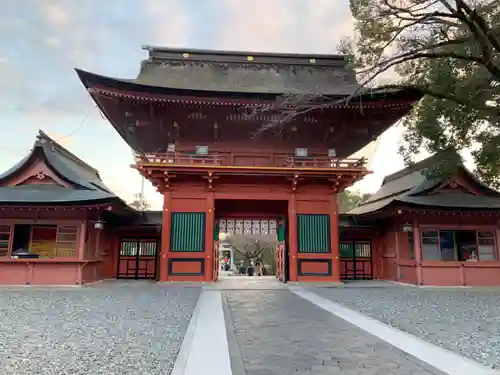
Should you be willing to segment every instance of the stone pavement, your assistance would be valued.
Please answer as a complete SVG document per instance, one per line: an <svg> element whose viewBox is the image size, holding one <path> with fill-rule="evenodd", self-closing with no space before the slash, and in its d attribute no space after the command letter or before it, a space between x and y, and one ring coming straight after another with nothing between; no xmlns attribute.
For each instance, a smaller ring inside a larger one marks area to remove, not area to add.
<svg viewBox="0 0 500 375"><path fill-rule="evenodd" d="M233 375L286 375L295 374L334 375L338 374L347 375L427 375L443 373L414 358L307 301L280 287L273 289L271 281L265 289L263 282L258 284L261 290L246 290L246 281L242 283L239 291L233 281L231 290L220 285L225 312L226 328Z"/></svg>

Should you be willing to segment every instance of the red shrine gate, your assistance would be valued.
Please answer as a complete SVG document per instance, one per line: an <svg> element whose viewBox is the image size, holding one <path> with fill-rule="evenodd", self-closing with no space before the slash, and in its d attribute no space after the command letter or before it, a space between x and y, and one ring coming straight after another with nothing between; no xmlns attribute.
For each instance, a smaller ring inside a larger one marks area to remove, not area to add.
<svg viewBox="0 0 500 375"><path fill-rule="evenodd" d="M217 279L218 245L216 218L241 217L264 219L270 214L284 219L282 243L277 252L279 277L293 281L336 282L340 280L338 194L368 174L364 159L348 159L351 155L372 141L408 112L422 95L411 90L396 90L375 93L361 90L354 71L347 64L345 56L329 55L298 55L174 49L147 47L150 56L141 64L139 76L135 79L121 80L78 70L79 77L102 112L136 154L135 168L163 194L161 249L158 264L158 281L207 281ZM280 131L276 128L260 131L265 125L287 117L293 109L276 105L289 92L309 94L311 86L317 88L319 103L325 100L332 103L279 123ZM143 262L139 244L137 253L121 257L137 268L125 269L135 276L149 272L140 270ZM248 116L249 109L256 115Z"/></svg>

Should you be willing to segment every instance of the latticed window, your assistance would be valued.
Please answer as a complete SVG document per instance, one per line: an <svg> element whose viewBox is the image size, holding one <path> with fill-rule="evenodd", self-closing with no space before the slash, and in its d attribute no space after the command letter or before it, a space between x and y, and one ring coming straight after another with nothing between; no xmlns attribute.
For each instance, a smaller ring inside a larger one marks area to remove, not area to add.
<svg viewBox="0 0 500 375"><path fill-rule="evenodd" d="M11 225L0 225L0 256L7 256L9 251L9 247L11 232Z"/></svg>
<svg viewBox="0 0 500 375"><path fill-rule="evenodd" d="M120 256L136 256L138 252L138 242L135 240L123 240L121 241L120 252Z"/></svg>
<svg viewBox="0 0 500 375"><path fill-rule="evenodd" d="M78 237L78 226L37 225L31 227L31 235L30 248L31 252L38 254L42 257L49 257L53 258L58 257L74 257L77 255Z"/></svg>
<svg viewBox="0 0 500 375"><path fill-rule="evenodd" d="M123 257L131 256L132 257L138 256L143 257L155 257L157 252L157 241L154 239L123 239L120 243L120 256Z"/></svg>
<svg viewBox="0 0 500 375"><path fill-rule="evenodd" d="M56 246L55 257L73 257L77 255L78 237L78 228L75 226L59 226L57 233Z"/></svg>

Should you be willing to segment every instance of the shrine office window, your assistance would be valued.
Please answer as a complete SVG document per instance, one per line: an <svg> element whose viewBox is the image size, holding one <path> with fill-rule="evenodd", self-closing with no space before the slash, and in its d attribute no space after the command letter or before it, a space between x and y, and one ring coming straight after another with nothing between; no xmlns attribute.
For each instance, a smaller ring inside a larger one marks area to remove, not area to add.
<svg viewBox="0 0 500 375"><path fill-rule="evenodd" d="M496 260L496 252L495 239L494 232L490 231L477 231L478 253L480 260Z"/></svg>
<svg viewBox="0 0 500 375"><path fill-rule="evenodd" d="M484 261L497 259L497 250L495 238L493 231L455 230L440 230L436 229L432 230L423 231L421 235L422 251L423 261L430 261L434 260L443 261L473 261L482 260Z"/></svg>

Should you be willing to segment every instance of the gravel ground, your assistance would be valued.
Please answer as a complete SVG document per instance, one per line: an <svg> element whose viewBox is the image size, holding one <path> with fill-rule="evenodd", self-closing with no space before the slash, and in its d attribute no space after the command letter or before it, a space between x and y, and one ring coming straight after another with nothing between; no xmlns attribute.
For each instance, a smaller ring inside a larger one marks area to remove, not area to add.
<svg viewBox="0 0 500 375"><path fill-rule="evenodd" d="M187 288L161 285L145 282L109 282L90 287L69 289L28 288L24 289L0 288L0 375L17 374L74 374L111 375L170 374L200 292L200 288Z"/></svg>
<svg viewBox="0 0 500 375"><path fill-rule="evenodd" d="M470 289L421 289L404 287L366 288L351 287L347 288L316 288L312 291L326 298L350 308L357 310L392 326L493 368L500 368L500 290Z"/></svg>

